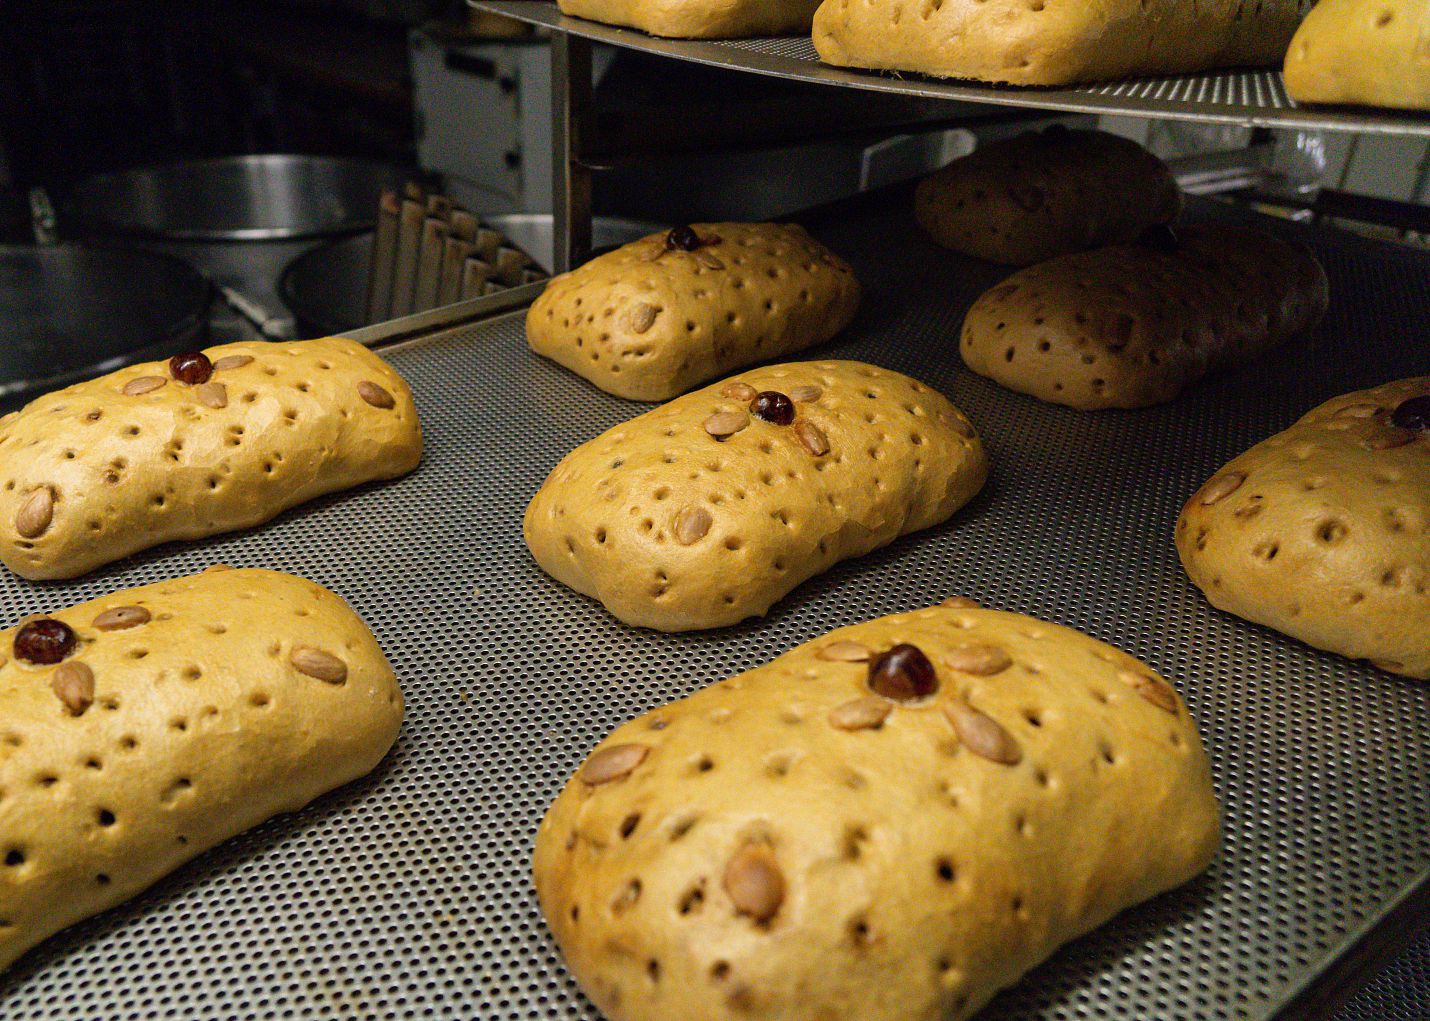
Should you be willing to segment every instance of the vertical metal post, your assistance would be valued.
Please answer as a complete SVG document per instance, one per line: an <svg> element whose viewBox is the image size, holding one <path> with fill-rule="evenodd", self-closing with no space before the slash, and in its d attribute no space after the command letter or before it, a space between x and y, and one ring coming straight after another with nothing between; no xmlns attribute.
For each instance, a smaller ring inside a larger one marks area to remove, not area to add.
<svg viewBox="0 0 1430 1021"><path fill-rule="evenodd" d="M579 263L591 248L591 172L581 161L591 120L592 92L591 42L558 30L552 37L552 116L553 249L554 273L564 273Z"/></svg>

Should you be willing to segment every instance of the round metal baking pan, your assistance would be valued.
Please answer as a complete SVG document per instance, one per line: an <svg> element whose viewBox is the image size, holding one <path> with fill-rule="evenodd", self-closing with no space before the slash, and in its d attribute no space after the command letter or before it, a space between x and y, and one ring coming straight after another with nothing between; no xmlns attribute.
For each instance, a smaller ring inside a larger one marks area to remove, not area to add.
<svg viewBox="0 0 1430 1021"><path fill-rule="evenodd" d="M80 182L69 196L70 213L88 229L166 239L226 241L261 241L334 235L372 227L381 189L399 186L406 175L399 169L382 163L355 159L280 154L268 154L176 163L98 175Z"/></svg>
<svg viewBox="0 0 1430 1021"><path fill-rule="evenodd" d="M144 359L199 345L204 339L212 286L192 265L171 256L116 248L66 244L43 247L0 244L0 399L57 388Z"/></svg>

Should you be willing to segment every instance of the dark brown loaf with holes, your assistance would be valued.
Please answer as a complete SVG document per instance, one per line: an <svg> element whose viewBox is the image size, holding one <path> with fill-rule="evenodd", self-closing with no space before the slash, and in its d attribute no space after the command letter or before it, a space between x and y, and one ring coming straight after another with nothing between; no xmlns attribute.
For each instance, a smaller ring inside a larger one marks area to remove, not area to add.
<svg viewBox="0 0 1430 1021"><path fill-rule="evenodd" d="M1315 0L921 0L916 6L900 0L825 0L814 16L813 41L821 59L837 66L894 70L1018 85L1064 85L1134 76L1177 73L1243 65L1268 66L1280 63L1303 15Z"/></svg>
<svg viewBox="0 0 1430 1021"><path fill-rule="evenodd" d="M747 364L784 356L830 339L851 321L859 305L861 289L849 265L795 224L710 223L678 228L636 241L594 259L571 272L552 279L527 315L527 339L533 351L566 367L607 392L632 400L664 401Z"/></svg>
<svg viewBox="0 0 1430 1021"><path fill-rule="evenodd" d="M1382 670L1430 681L1430 375L1338 396L1313 409L1286 430L1259 443L1224 466L1187 501L1176 526L1176 545L1187 574L1215 606L1340 655L1369 659Z"/></svg>
<svg viewBox="0 0 1430 1021"><path fill-rule="evenodd" d="M888 617L832 632L758 668L635 719L602 741L556 799L536 835L533 875L542 910L573 974L610 1021L962 1021L1060 946L1137 902L1185 882L1207 866L1218 846L1219 825L1208 765L1194 724L1172 687L1135 658L1070 629L953 600L951 605Z"/></svg>
<svg viewBox="0 0 1430 1021"><path fill-rule="evenodd" d="M1308 249L1254 229L1199 224L1149 242L1111 246L1061 257L1024 269L982 295L966 315L959 351L969 368L1015 390L1049 401L1085 410L1141 407L1167 401L1210 372L1247 361L1318 324L1328 304L1328 285L1324 271Z"/></svg>
<svg viewBox="0 0 1430 1021"><path fill-rule="evenodd" d="M410 472L421 459L422 436L412 395L402 378L373 352L349 339L328 338L292 343L240 342L163 362L140 364L42 396L0 422L0 562L29 579L68 578L165 541L204 537L257 524L313 497Z"/></svg>
<svg viewBox="0 0 1430 1021"><path fill-rule="evenodd" d="M527 507L523 534L537 564L561 583L597 598L623 622L672 632L732 625L768 609L803 581L845 559L871 552L900 536L945 521L980 489L989 471L981 440L968 420L941 395L907 376L855 361L789 363L752 369L618 425L575 449L558 464Z"/></svg>
<svg viewBox="0 0 1430 1021"><path fill-rule="evenodd" d="M1041 132L1028 132L985 146L945 167L920 183L915 193L915 211L919 224L938 244L978 258L1011 265L1025 265L1099 245L1134 240L1146 226L1175 221L1181 207L1181 194L1167 166L1137 143L1112 134L1055 127Z"/></svg>
<svg viewBox="0 0 1430 1021"><path fill-rule="evenodd" d="M202 574L111 594L0 632L0 939L0 970L47 936L133 896L196 855L280 812L295 811L322 794L369 772L393 744L404 712L401 692L377 642L359 617L336 595L305 579L269 571L213 569ZM32 640L36 624L68 636L68 643Z"/></svg>

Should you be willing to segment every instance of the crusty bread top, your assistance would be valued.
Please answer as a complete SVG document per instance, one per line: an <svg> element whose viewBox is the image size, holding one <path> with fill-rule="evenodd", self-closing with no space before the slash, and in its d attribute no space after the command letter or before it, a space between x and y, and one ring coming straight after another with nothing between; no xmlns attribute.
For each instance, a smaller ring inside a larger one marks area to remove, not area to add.
<svg viewBox="0 0 1430 1021"><path fill-rule="evenodd" d="M1279 64L1299 21L1315 0L1155 0L1079 0L1069 3L1016 0L945 0L912 7L898 0L825 0L814 17L813 39L820 58L834 65L899 70L1020 85L1063 85L1133 76L1200 70L1214 67Z"/></svg>
<svg viewBox="0 0 1430 1021"><path fill-rule="evenodd" d="M1298 102L1363 104L1430 111L1430 4L1422 0L1321 0L1302 23L1288 49L1284 67L1284 81L1288 94Z"/></svg>
<svg viewBox="0 0 1430 1021"><path fill-rule="evenodd" d="M1178 229L1179 240L1164 248L1149 244L1114 245L1057 258L1021 270L977 299L966 316L959 349L968 367L1014 390L1079 409L1136 408L1170 400L1193 382L1221 367L1242 363L1313 327L1327 310L1328 285L1324 270L1307 248L1254 229L1207 224Z"/></svg>
<svg viewBox="0 0 1430 1021"><path fill-rule="evenodd" d="M310 581L273 571L213 569L201 574L126 590L46 614L72 628L78 639L73 653L57 666L22 662L14 650L15 626L0 632L0 968L59 928L123 901L201 851L279 812L298 809L320 794L370 771L394 742L403 714L403 699L390 666L362 620L335 594ZM88 672L86 698L61 698L61 670ZM130 608L127 620L106 623L120 608Z"/></svg>
<svg viewBox="0 0 1430 1021"><path fill-rule="evenodd" d="M241 342L206 349L215 367L210 383L192 387L172 378L167 362L141 363L40 397L0 421L0 561L21 576L33 579L67 578L164 541L197 538L254 525L315 496L410 472L421 458L422 437L412 393L400 376L372 351L344 337L285 343Z"/></svg>
<svg viewBox="0 0 1430 1021"><path fill-rule="evenodd" d="M1207 865L1218 844L1218 812L1196 727L1171 687L1137 659L1075 631L1017 614L975 608L965 604L899 614L833 631L772 661L624 724L601 742L556 799L537 833L533 872L543 911L573 973L611 1021L849 1018L861 1021L959 1021L1063 943L1130 905L1187 880ZM901 705L871 693L869 656L910 642L931 660L940 687L926 698Z"/></svg>
<svg viewBox="0 0 1430 1021"><path fill-rule="evenodd" d="M527 313L527 334L532 350L571 369L606 391L633 400L664 401L749 363L790 354L831 338L848 324L859 306L860 288L849 265L796 224L699 223L690 226L702 245L692 252L669 248L666 232L653 234L598 257L553 280Z"/></svg>
<svg viewBox="0 0 1430 1021"><path fill-rule="evenodd" d="M976 257L1013 265L1026 265L1093 246L1133 240L1146 225L1173 222L1181 210L1181 193L1167 165L1134 141L1101 131L1069 130L1056 126L1040 132L1027 132L989 144L935 172L919 184L915 196L915 213L920 224L939 244Z"/></svg>
<svg viewBox="0 0 1430 1021"><path fill-rule="evenodd" d="M678 38L735 38L808 32L818 0L558 0L561 13L605 23L632 27L659 36Z"/></svg>
<svg viewBox="0 0 1430 1021"><path fill-rule="evenodd" d="M1395 409L1410 398L1430 396L1429 376L1401 380L1333 398L1312 410L1290 427L1231 460L1188 500L1177 523L1176 544L1190 577L1216 606L1341 655L1372 660L1380 669L1430 680L1430 433L1397 428L1392 417Z"/></svg>
<svg viewBox="0 0 1430 1021"><path fill-rule="evenodd" d="M853 361L791 362L751 369L618 425L573 450L558 464L529 504L523 524L527 544L543 570L579 592L595 596L624 622L671 631L727 626L763 612L802 581L847 558L864 554L908 533L944 521L977 492L988 474L983 443L966 417L939 393L900 373ZM785 425L760 420L747 410L758 391L776 391L791 397L796 417Z"/></svg>

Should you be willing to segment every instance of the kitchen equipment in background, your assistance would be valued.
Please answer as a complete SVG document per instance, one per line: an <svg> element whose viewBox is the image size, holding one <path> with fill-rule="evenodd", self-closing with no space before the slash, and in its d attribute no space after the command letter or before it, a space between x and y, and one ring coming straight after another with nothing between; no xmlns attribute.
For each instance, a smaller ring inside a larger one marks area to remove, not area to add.
<svg viewBox="0 0 1430 1021"><path fill-rule="evenodd" d="M529 255L505 243L504 237L445 195L426 192L419 184L409 183L401 191L384 191L379 199L375 230L368 257L363 323L375 323L453 304L540 279L546 274L533 267Z"/></svg>
<svg viewBox="0 0 1430 1021"><path fill-rule="evenodd" d="M296 259L282 275L281 292L284 302L296 317L302 333L310 335L339 333L368 324L365 296L374 235L370 232L347 237L310 251ZM549 265L552 240L552 219L550 214L510 214L482 218L483 225L503 238L502 247L530 254L539 266ZM640 221L597 217L592 228L596 247L615 247L661 229L661 225ZM501 288L500 278L490 282L494 290ZM527 265L522 278L533 269Z"/></svg>
<svg viewBox="0 0 1430 1021"><path fill-rule="evenodd" d="M0 245L0 399L7 407L15 397L64 386L142 359L162 357L206 343L207 312L211 296L210 284L192 266L173 256L114 248L62 243L54 246Z"/></svg>
<svg viewBox="0 0 1430 1021"><path fill-rule="evenodd" d="M108 237L122 236L151 250L178 256L194 264L222 288L233 315L214 324L219 339L238 339L244 336L291 337L294 331L278 293L279 277L293 259L329 238L371 228L380 191L398 185L410 175L393 166L364 160L282 154L269 154L177 163L95 176L77 184L64 207L70 221L87 234Z"/></svg>
<svg viewBox="0 0 1430 1021"><path fill-rule="evenodd" d="M269 154L177 163L94 176L78 184L70 195L71 212L83 225L108 233L134 234L167 240L258 241L330 236L371 227L377 197L382 188L400 183L403 173L385 164L363 160L280 154Z"/></svg>

